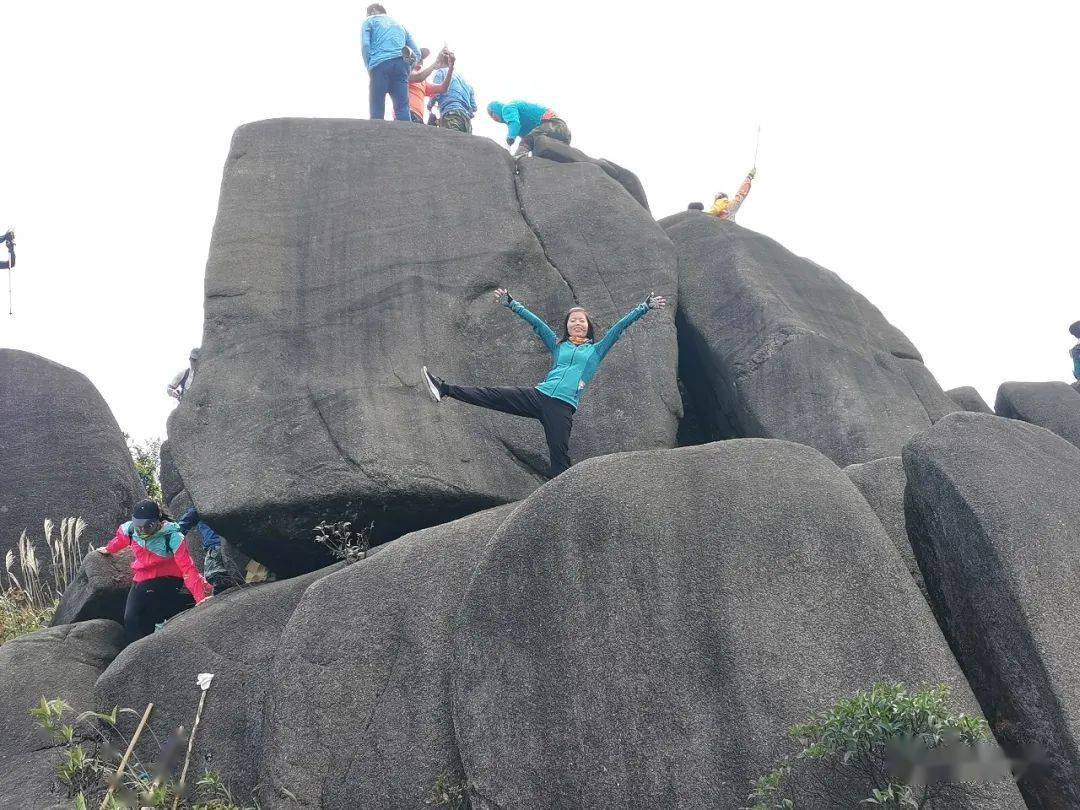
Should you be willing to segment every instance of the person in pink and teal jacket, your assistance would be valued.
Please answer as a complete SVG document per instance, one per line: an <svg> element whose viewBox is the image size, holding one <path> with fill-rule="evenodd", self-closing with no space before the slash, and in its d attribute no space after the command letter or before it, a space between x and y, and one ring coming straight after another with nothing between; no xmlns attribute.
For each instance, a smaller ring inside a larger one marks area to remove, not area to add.
<svg viewBox="0 0 1080 810"><path fill-rule="evenodd" d="M146 498L135 505L132 520L121 525L113 538L106 546L95 549L99 554L114 554L130 546L134 552L133 584L128 594L124 617L125 633L129 644L153 633L157 625L210 596L213 589L199 571L190 555L184 535L177 523L171 521L155 501Z"/></svg>

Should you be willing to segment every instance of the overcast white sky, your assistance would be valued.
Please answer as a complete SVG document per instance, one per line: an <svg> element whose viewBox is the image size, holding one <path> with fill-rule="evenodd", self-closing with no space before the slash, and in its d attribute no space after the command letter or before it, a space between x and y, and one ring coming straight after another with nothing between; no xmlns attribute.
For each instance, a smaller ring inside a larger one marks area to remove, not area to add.
<svg viewBox="0 0 1080 810"><path fill-rule="evenodd" d="M575 146L632 168L642 179L658 218L737 186L752 161L755 129L762 126L758 182L739 220L841 274L912 338L945 388L973 383L991 403L1002 380L1071 380L1067 326L1080 317L1080 280L1075 239L1080 211L1079 10L1067 2L666 2L646 11L636 4L603 2L481 3L386 0L389 11L428 48L450 43L480 102L520 97L551 105L571 124ZM366 2L196 1L182 3L1 1L0 46L4 125L0 128L0 226L15 225L18 239L14 318L0 312L0 345L36 352L87 373L108 400L122 428L139 438L162 436L172 404L163 387L201 340L203 277L224 159L236 125L278 116L367 117L367 89L358 39ZM499 138L501 129L484 117L476 134Z"/></svg>

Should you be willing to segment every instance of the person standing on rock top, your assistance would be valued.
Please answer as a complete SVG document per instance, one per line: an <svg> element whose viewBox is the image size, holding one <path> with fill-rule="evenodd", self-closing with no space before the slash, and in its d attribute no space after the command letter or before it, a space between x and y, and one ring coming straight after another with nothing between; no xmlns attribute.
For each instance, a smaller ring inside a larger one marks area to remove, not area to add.
<svg viewBox="0 0 1080 810"><path fill-rule="evenodd" d="M477 110L477 105L473 88L461 75L454 73L455 56L450 53L448 66L440 68L433 77L432 84L434 88L442 88L437 92L430 92L439 108L438 126L467 134L472 134L472 120Z"/></svg>
<svg viewBox="0 0 1080 810"><path fill-rule="evenodd" d="M487 108L490 117L497 122L506 124L508 128L506 142L508 146L512 146L517 138L522 138L516 154L520 155L533 150L533 138L537 135L544 135L569 145L571 141L571 133L566 123L549 108L523 101L518 100L505 103L495 101L490 103Z"/></svg>
<svg viewBox="0 0 1080 810"><path fill-rule="evenodd" d="M726 193L718 192L714 199L714 203L707 213L722 219L733 220L737 212L750 192L752 183L756 173L756 169L751 169L736 194L734 198L729 199Z"/></svg>
<svg viewBox="0 0 1080 810"><path fill-rule="evenodd" d="M410 64L405 55L414 60L420 56L421 51L407 30L387 15L385 8L379 4L373 4L367 7L367 16L362 27L362 53L369 75L370 119L383 120L385 112L385 99L388 94L392 99L396 121L410 121L409 94Z"/></svg>
<svg viewBox="0 0 1080 810"><path fill-rule="evenodd" d="M1080 380L1080 342L1079 342L1070 349L1070 354L1073 360L1073 372L1075 380ZM1070 326L1070 333L1080 341L1080 322L1079 320Z"/></svg>
<svg viewBox="0 0 1080 810"><path fill-rule="evenodd" d="M437 403L447 397L478 406L540 421L544 429L549 450L550 476L555 477L570 467L569 446L573 417L587 385L595 375L601 362L626 329L650 310L667 306L665 297L651 294L613 326L599 343L594 343L594 327L587 311L581 307L573 307L565 316L563 336L561 340L546 323L509 295L505 288L495 291L496 300L527 322L552 354L553 365L544 381L536 387L468 387L451 385L429 373L425 365L420 371L431 398Z"/></svg>
<svg viewBox="0 0 1080 810"><path fill-rule="evenodd" d="M421 51L421 58L416 62L410 75L409 87L410 114L412 122L424 124L426 119L426 101L429 96L435 96L447 89L449 85L449 79L453 73L452 68L445 80L445 85L428 82L427 78L437 69L449 64L450 55L444 50L427 68L422 67L422 63L431 55L428 49L424 47Z"/></svg>
<svg viewBox="0 0 1080 810"><path fill-rule="evenodd" d="M124 616L125 636L129 644L153 633L157 625L208 597L213 589L199 572L188 551L186 540L178 525L170 520L154 500L145 499L136 504L131 520L118 527L116 535L106 546L94 549L99 554L114 554L130 546L135 554L132 566L133 584L128 594Z"/></svg>

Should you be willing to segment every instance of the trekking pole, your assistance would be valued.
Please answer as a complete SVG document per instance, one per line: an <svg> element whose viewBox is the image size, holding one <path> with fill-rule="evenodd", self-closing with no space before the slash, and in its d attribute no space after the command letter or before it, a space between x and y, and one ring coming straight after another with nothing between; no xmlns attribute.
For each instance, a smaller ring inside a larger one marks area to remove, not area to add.
<svg viewBox="0 0 1080 810"><path fill-rule="evenodd" d="M761 125L760 127L760 123L757 128L755 143L754 157L752 167L756 172L756 167L758 158L760 141Z"/></svg>
<svg viewBox="0 0 1080 810"><path fill-rule="evenodd" d="M189 738L185 759L178 785L178 791L171 810L177 810L180 799L179 791L183 787L190 762L195 737L205 702L206 694L214 677L212 673L202 673L197 676L197 683L202 691L200 697L195 717Z"/></svg>
<svg viewBox="0 0 1080 810"><path fill-rule="evenodd" d="M135 746L143 731L153 708L154 704L151 702L147 706L134 735L131 740L116 772L113 778L113 782L110 786L100 806L99 810L105 810L116 788L120 783L123 773L132 754Z"/></svg>

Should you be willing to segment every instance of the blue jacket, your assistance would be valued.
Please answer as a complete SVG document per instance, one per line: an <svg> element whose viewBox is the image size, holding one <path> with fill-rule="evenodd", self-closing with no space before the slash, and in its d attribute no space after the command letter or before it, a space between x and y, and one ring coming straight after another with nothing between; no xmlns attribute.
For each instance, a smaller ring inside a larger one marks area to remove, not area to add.
<svg viewBox="0 0 1080 810"><path fill-rule="evenodd" d="M186 535L193 526L198 528L204 549L220 548L222 538L208 525L201 520L197 510L193 507L186 511L180 518L177 524L182 534Z"/></svg>
<svg viewBox="0 0 1080 810"><path fill-rule="evenodd" d="M388 16L379 14L366 18L362 26L362 52L368 71L380 64L402 56L402 48L407 45L419 59L420 49L406 29Z"/></svg>
<svg viewBox="0 0 1080 810"><path fill-rule="evenodd" d="M518 301L512 300L510 304L512 311L531 325L534 331L552 354L553 365L546 378L536 389L546 395L568 403L576 410L587 385L595 375L601 362L628 326L648 313L648 306L643 303L634 308L611 328L599 343L590 342L577 346L568 340L560 343L550 327Z"/></svg>
<svg viewBox="0 0 1080 810"><path fill-rule="evenodd" d="M1074 377L1078 380L1080 380L1080 342L1071 349L1070 353L1074 362Z"/></svg>
<svg viewBox="0 0 1080 810"><path fill-rule="evenodd" d="M513 139L526 136L534 130L541 122L546 114L552 112L549 108L523 101L518 100L506 103L492 102L488 105L488 111L494 113L508 126L507 139Z"/></svg>
<svg viewBox="0 0 1080 810"><path fill-rule="evenodd" d="M442 115L450 113L461 113L471 118L476 114L477 108L473 87L455 72L447 90L436 97ZM441 85L445 78L447 71L445 67L435 72L430 81L436 85Z"/></svg>

